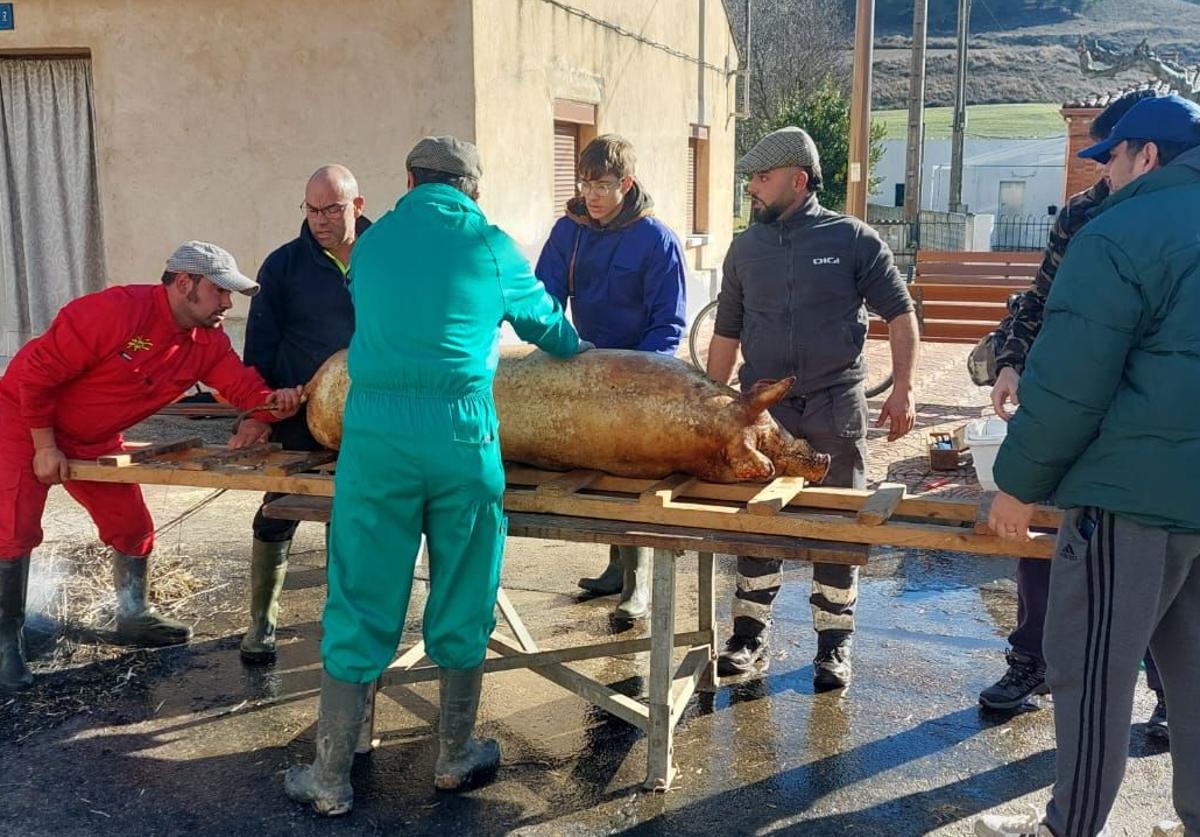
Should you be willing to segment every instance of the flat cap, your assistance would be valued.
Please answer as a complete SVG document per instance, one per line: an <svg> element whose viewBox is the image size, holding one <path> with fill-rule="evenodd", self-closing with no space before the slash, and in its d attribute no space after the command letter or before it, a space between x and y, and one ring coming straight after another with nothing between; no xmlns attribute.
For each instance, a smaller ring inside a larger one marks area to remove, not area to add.
<svg viewBox="0 0 1200 837"><path fill-rule="evenodd" d="M174 273L185 273L204 276L217 287L249 296L254 296L260 289L258 283L241 273L232 254L217 245L204 241L193 240L182 243L167 260L166 269Z"/></svg>
<svg viewBox="0 0 1200 837"><path fill-rule="evenodd" d="M736 163L737 171L744 174L752 174L777 168L789 167L820 166L819 154L815 144L807 132L800 128L791 126L772 131L764 137Z"/></svg>
<svg viewBox="0 0 1200 837"><path fill-rule="evenodd" d="M477 147L472 143L450 136L428 136L419 141L410 152L406 160L406 169L421 168L443 172L453 175L471 177L477 180L482 177L482 169L480 157Z"/></svg>

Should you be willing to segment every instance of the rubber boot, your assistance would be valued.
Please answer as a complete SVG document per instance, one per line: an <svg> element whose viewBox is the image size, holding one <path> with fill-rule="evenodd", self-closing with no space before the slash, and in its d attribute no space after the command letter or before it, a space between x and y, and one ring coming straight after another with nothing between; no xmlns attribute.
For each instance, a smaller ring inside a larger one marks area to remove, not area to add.
<svg viewBox="0 0 1200 837"><path fill-rule="evenodd" d="M814 660L814 686L821 690L843 688L848 685L851 678L852 668L851 660L852 636L851 632L842 630L824 630L818 632L818 650Z"/></svg>
<svg viewBox="0 0 1200 837"><path fill-rule="evenodd" d="M158 613L148 602L148 579L149 557L130 556L113 549L112 553L117 602L117 623L116 638L118 644L151 647L169 646L186 643L192 637L192 628L184 623Z"/></svg>
<svg viewBox="0 0 1200 837"><path fill-rule="evenodd" d="M462 792L487 783L494 778L500 759L500 750L497 740L489 738L480 739L473 736L479 704L483 671L482 666L471 669L441 669L439 673L441 712L439 727L440 750L435 767L435 787L440 791Z"/></svg>
<svg viewBox="0 0 1200 837"><path fill-rule="evenodd" d="M30 556L26 554L11 560L0 560L0 691L15 691L29 688L33 682L33 676L27 667L23 635Z"/></svg>
<svg viewBox="0 0 1200 837"><path fill-rule="evenodd" d="M610 546L609 562L603 572L596 578L581 578L578 583L579 587L594 597L613 595L621 592L623 587L622 564L618 546Z"/></svg>
<svg viewBox="0 0 1200 837"><path fill-rule="evenodd" d="M623 569L623 585L620 601L616 608L616 615L623 619L632 620L644 617L649 612L650 592L649 586L652 563L652 550L648 548L637 547L626 549L622 555Z"/></svg>
<svg viewBox="0 0 1200 837"><path fill-rule="evenodd" d="M315 812L324 816L336 816L348 813L353 805L353 791L350 780L350 773L365 713L370 683L352 683L339 680L324 671L322 676L315 760L312 764L292 767L286 771L284 781L286 794L297 802L310 804Z"/></svg>
<svg viewBox="0 0 1200 837"><path fill-rule="evenodd" d="M276 660L276 630L280 595L286 575L291 540L267 542L255 538L252 543L250 594L250 624L242 640L240 647L241 660L248 664L267 664Z"/></svg>

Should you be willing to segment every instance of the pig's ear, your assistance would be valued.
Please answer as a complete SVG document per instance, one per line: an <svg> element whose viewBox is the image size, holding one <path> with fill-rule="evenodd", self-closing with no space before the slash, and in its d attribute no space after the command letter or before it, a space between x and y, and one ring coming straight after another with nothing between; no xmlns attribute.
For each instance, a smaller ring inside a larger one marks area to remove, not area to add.
<svg viewBox="0 0 1200 837"><path fill-rule="evenodd" d="M753 416L757 415L785 398L795 381L795 377L788 377L781 380L775 381L765 379L757 381L746 396L746 402Z"/></svg>

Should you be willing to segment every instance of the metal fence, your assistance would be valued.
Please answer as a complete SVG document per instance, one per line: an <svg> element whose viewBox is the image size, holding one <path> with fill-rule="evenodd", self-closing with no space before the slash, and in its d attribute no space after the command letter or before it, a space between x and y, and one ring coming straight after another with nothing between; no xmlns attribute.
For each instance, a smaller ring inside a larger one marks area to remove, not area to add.
<svg viewBox="0 0 1200 837"><path fill-rule="evenodd" d="M1006 251L1042 251L1047 244L1054 221L1054 216L1009 216L1001 215L996 217L992 235L992 249Z"/></svg>

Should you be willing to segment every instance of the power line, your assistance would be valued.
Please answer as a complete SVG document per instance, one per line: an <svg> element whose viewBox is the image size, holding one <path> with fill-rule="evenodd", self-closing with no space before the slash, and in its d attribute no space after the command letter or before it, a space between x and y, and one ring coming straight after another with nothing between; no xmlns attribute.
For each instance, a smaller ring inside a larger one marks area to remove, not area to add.
<svg viewBox="0 0 1200 837"><path fill-rule="evenodd" d="M727 76L734 75L736 71L729 71L690 55L661 42L654 41L621 26L595 16L583 10L558 0L541 0L545 3L572 15L631 39L651 48L661 51L680 59Z"/></svg>

